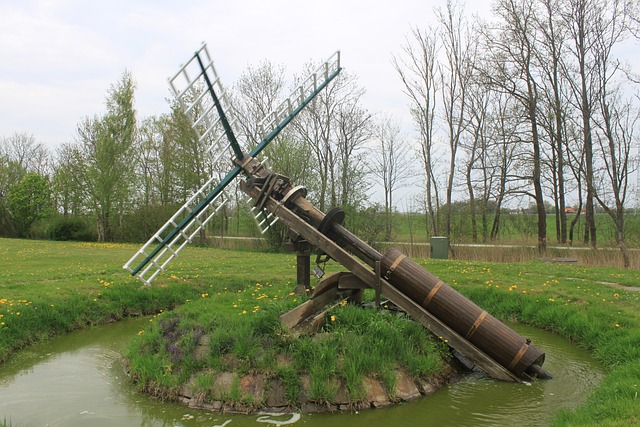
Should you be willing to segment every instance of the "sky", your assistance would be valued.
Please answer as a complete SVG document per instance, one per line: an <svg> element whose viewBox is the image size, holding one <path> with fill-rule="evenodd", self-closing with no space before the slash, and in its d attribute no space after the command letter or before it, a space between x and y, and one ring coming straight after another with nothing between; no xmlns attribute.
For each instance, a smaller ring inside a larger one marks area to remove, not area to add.
<svg viewBox="0 0 640 427"><path fill-rule="evenodd" d="M367 90L362 103L373 113L385 112L394 115L406 126L411 126L404 90L391 61L393 55L400 55L412 27L425 28L434 21L434 7L444 7L444 0L351 0L296 1L290 0L177 1L157 0L0 0L0 139L18 133L27 133L53 150L60 145L74 140L78 123L85 117L103 114L108 88L118 81L125 69L130 71L137 83L136 104L139 119L168 112L169 80L202 44L206 43L223 83L229 88L248 67L267 59L276 65L283 65L289 78L302 72L303 65L311 60L318 62L327 58L336 50L340 50L344 69L357 75L359 84ZM490 0L468 1L466 12L488 12Z"/></svg>

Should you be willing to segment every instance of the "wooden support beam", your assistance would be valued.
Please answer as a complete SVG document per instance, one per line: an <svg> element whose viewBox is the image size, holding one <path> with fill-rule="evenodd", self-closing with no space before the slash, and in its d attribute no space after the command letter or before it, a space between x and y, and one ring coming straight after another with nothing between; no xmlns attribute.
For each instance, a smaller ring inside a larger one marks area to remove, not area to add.
<svg viewBox="0 0 640 427"><path fill-rule="evenodd" d="M337 304L327 307L332 302L355 298L361 293L361 289L355 289L339 290L339 283L342 278L346 276L353 276L351 273L341 272L330 275L317 286L312 298L280 316L281 324L285 327L294 331L301 332L314 333L319 329L328 310L329 310Z"/></svg>
<svg viewBox="0 0 640 427"><path fill-rule="evenodd" d="M312 298L280 316L281 324L285 327L294 330L298 329L307 321L318 314L328 304L336 298L338 293L337 286L325 292L316 298Z"/></svg>
<svg viewBox="0 0 640 427"><path fill-rule="evenodd" d="M345 274L340 277L338 284L338 288L342 290L349 289L367 289L370 287L359 278L353 274Z"/></svg>
<svg viewBox="0 0 640 427"><path fill-rule="evenodd" d="M311 273L310 262L310 251L298 251L296 254L297 276L297 283L295 291L298 294L303 295L307 292L311 291L311 286L310 277Z"/></svg>

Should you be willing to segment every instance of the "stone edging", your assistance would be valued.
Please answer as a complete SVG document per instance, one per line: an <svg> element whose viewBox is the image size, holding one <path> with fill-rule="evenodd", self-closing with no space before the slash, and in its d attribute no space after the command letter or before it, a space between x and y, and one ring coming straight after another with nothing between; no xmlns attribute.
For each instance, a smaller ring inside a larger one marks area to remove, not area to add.
<svg viewBox="0 0 640 427"><path fill-rule="evenodd" d="M205 394L194 392L191 384L182 387L174 400L191 408L227 413L253 414L258 413L288 413L298 411L305 413L356 411L372 408L380 408L403 402L412 401L419 397L432 394L443 386L456 380L458 376L453 368L448 366L444 373L427 380L414 380L404 370L396 369L396 386L395 395L391 397L379 380L371 376L366 377L363 382L366 398L361 401L350 401L346 387L342 381L335 379L333 384L337 390L335 397L329 402L319 402L308 399L311 383L309 375L303 375L300 380L301 387L299 403L294 406L286 401L284 385L279 379L268 378L263 374L248 374L236 379L236 374L229 372L212 373L215 377L210 395L216 396L220 400L207 400ZM236 402L223 398L230 395L234 382L243 397L241 402ZM245 402L258 402L253 404Z"/></svg>

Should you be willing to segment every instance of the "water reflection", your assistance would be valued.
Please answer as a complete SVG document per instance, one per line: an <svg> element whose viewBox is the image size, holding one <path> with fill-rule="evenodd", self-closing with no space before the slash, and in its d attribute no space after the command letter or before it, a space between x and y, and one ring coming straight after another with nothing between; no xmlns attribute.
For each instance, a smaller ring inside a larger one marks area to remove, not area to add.
<svg viewBox="0 0 640 427"><path fill-rule="evenodd" d="M163 402L138 393L131 387L121 364L121 353L125 345L148 320L137 319L77 332L22 351L8 363L0 367L0 420L6 419L14 425L51 426L265 426L264 420L277 421L272 425L339 426L347 424L354 427L395 426L413 426L427 422L431 425L474 426L546 425L558 409L574 407L581 403L602 378L604 371L588 354L553 334L520 325L512 325L519 333L532 339L536 345L547 353L545 368L554 375L554 379L526 385L496 382L479 375L472 375L429 396L412 403L379 410L371 410L353 414L328 414L306 415L299 419L291 415L277 417L226 415L191 409L175 404Z"/></svg>

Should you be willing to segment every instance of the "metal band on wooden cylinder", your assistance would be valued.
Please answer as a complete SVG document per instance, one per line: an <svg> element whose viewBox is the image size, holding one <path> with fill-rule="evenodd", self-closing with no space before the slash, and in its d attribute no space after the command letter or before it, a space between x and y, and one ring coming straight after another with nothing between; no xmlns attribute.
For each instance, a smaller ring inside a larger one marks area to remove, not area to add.
<svg viewBox="0 0 640 427"><path fill-rule="evenodd" d="M390 249L381 259L382 271L386 272L385 278L398 289L424 308L505 368L518 377L523 378L527 370L533 371L544 363L545 354L520 335L413 261L396 249Z"/></svg>

